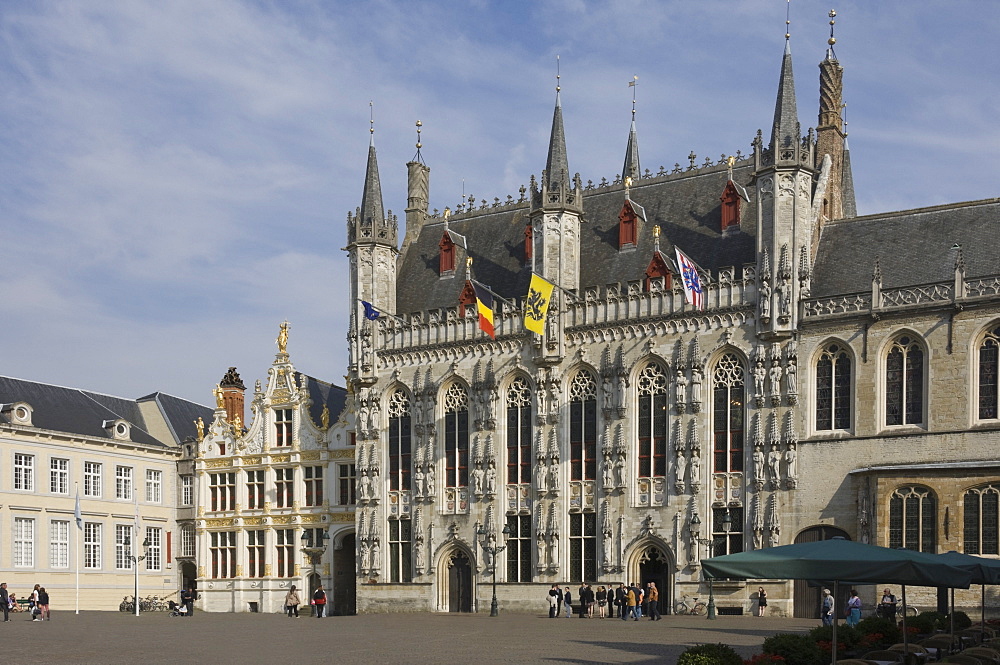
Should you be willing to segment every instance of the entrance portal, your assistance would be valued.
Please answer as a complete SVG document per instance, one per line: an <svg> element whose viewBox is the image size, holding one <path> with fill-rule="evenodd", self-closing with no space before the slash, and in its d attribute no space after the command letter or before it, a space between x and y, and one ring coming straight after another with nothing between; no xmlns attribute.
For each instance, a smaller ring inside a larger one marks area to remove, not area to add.
<svg viewBox="0 0 1000 665"><path fill-rule="evenodd" d="M639 560L639 575L637 581L644 589L649 582L655 583L658 591L658 607L661 614L669 614L672 606L670 595L672 588L670 581L671 567L669 559L660 548L655 545L649 545L641 552Z"/></svg>
<svg viewBox="0 0 1000 665"><path fill-rule="evenodd" d="M472 612L472 568L470 560L464 552L458 550L450 556L448 563L448 611L453 612Z"/></svg>
<svg viewBox="0 0 1000 665"><path fill-rule="evenodd" d="M795 618L820 619L822 592L822 588L817 586L810 586L807 580L794 580L793 613ZM850 540L848 534L840 529L827 526L815 526L807 529L798 534L794 542L797 544L821 541L839 537ZM835 599L837 611L841 612L840 608L845 608L849 595L850 589L848 585L840 585L839 597Z"/></svg>
<svg viewBox="0 0 1000 665"><path fill-rule="evenodd" d="M356 542L354 533L344 536L340 545L333 553L333 589L332 610L334 615L356 615L356 587L355 552Z"/></svg>

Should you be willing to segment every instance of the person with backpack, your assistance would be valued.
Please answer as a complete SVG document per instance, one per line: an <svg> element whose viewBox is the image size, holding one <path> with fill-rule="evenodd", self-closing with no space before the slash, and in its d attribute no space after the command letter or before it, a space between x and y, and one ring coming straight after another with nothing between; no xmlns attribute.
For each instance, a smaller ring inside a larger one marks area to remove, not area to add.
<svg viewBox="0 0 1000 665"><path fill-rule="evenodd" d="M313 595L312 600L315 607L316 617L322 619L325 615L325 606L327 602L327 595L322 585L319 585Z"/></svg>

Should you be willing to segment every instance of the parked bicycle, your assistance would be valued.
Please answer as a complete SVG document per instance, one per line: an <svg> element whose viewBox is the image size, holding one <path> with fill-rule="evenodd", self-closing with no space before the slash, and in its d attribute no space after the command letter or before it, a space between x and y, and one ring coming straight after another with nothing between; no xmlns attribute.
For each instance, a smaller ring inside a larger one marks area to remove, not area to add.
<svg viewBox="0 0 1000 665"><path fill-rule="evenodd" d="M124 612L133 612L135 607L132 596L125 596L119 607L119 611Z"/></svg>
<svg viewBox="0 0 1000 665"><path fill-rule="evenodd" d="M705 603L701 601L696 597L685 596L675 604L674 611L674 615L689 615L704 616L707 612L707 607Z"/></svg>

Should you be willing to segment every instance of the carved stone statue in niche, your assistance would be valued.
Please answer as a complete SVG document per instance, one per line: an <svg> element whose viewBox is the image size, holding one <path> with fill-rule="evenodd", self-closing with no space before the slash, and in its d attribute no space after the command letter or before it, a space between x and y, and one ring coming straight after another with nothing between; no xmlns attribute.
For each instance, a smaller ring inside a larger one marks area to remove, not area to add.
<svg viewBox="0 0 1000 665"><path fill-rule="evenodd" d="M691 397L692 411L696 413L700 412L701 398L701 394L703 375L701 367L695 364L691 371Z"/></svg>
<svg viewBox="0 0 1000 665"><path fill-rule="evenodd" d="M787 319L790 314L790 294L791 290L790 285L787 280L782 279L777 283L775 290L779 306L779 315L782 320Z"/></svg>
<svg viewBox="0 0 1000 665"><path fill-rule="evenodd" d="M433 500L435 491L435 471L433 463L431 463L426 466L426 496L429 500Z"/></svg>
<svg viewBox="0 0 1000 665"><path fill-rule="evenodd" d="M701 462L700 451L697 447L693 448L689 464L690 480L693 489L700 486L701 472Z"/></svg>
<svg viewBox="0 0 1000 665"><path fill-rule="evenodd" d="M780 469L781 453L778 451L777 446L772 444L770 452L768 454L768 465L774 490L778 488L780 481Z"/></svg>
<svg viewBox="0 0 1000 665"><path fill-rule="evenodd" d="M535 488L538 493L543 493L547 490L548 471L544 459L540 459L536 467L535 474Z"/></svg>
<svg viewBox="0 0 1000 665"><path fill-rule="evenodd" d="M477 496L482 496L484 487L485 472L482 467L482 463L477 461L474 468L471 473L472 487L473 493Z"/></svg>
<svg viewBox="0 0 1000 665"><path fill-rule="evenodd" d="M753 457L754 482L761 483L765 480L764 473L765 456L760 445L756 445L754 450Z"/></svg>
<svg viewBox="0 0 1000 665"><path fill-rule="evenodd" d="M785 460L787 478L786 482L789 489L794 489L797 484L797 451L795 443L789 443L784 456Z"/></svg>
<svg viewBox="0 0 1000 665"><path fill-rule="evenodd" d="M612 467L613 465L610 453L606 452L603 457L602 474L602 485L605 490L610 490L613 485Z"/></svg>
<svg viewBox="0 0 1000 665"><path fill-rule="evenodd" d="M544 567L546 562L546 541L545 534L540 532L536 537L536 552L537 564L539 568Z"/></svg>
<svg viewBox="0 0 1000 665"><path fill-rule="evenodd" d="M554 532L549 535L548 560L549 564L554 567L558 565L558 549L559 537L557 533Z"/></svg>
<svg viewBox="0 0 1000 665"><path fill-rule="evenodd" d="M559 468L557 463L551 463L548 469L548 488L553 494L558 493L559 487Z"/></svg>
<svg viewBox="0 0 1000 665"><path fill-rule="evenodd" d="M759 289L760 297L760 317L762 322L766 322L770 320L771 297L771 288L768 276L762 275L761 277Z"/></svg>
<svg viewBox="0 0 1000 665"><path fill-rule="evenodd" d="M678 368L675 374L675 401L678 414L679 413L684 413L686 404L686 379L683 370Z"/></svg>
<svg viewBox="0 0 1000 665"><path fill-rule="evenodd" d="M424 496L426 492L426 480L422 464L417 464L414 468L414 475L415 497L420 498Z"/></svg>
<svg viewBox="0 0 1000 665"><path fill-rule="evenodd" d="M624 475L625 457L623 453L619 453L615 461L615 466L614 470L615 474L615 483L616 487L623 488L625 487Z"/></svg>
<svg viewBox="0 0 1000 665"><path fill-rule="evenodd" d="M777 406L780 402L780 395L782 371L779 360L775 358L771 360L771 366L769 370L770 390L770 396L773 405Z"/></svg>
<svg viewBox="0 0 1000 665"><path fill-rule="evenodd" d="M678 492L683 491L683 487L685 475L687 468L687 459L685 456L683 448L676 451L676 479L678 486Z"/></svg>
<svg viewBox="0 0 1000 665"><path fill-rule="evenodd" d="M765 393L765 385L767 373L763 360L759 356L755 362L753 372L755 396L762 397Z"/></svg>
<svg viewBox="0 0 1000 665"><path fill-rule="evenodd" d="M613 540L611 530L606 530L603 535L602 560L605 571L608 570L612 567L612 556Z"/></svg>
<svg viewBox="0 0 1000 665"><path fill-rule="evenodd" d="M491 459L486 474L486 482L485 493L490 496L494 496L496 494L497 480L497 473L495 464Z"/></svg>

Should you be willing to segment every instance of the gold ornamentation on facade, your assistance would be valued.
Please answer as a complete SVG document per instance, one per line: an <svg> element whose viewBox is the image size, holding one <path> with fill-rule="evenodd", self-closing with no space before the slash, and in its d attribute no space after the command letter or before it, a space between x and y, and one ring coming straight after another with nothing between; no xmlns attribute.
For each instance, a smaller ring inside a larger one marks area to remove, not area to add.
<svg viewBox="0 0 1000 665"><path fill-rule="evenodd" d="M330 522L335 523L355 523L355 513L353 512L334 513L330 515Z"/></svg>
<svg viewBox="0 0 1000 665"><path fill-rule="evenodd" d="M271 455L271 463L275 464L288 463L290 460L290 454L280 454L278 455Z"/></svg>
<svg viewBox="0 0 1000 665"><path fill-rule="evenodd" d="M270 564L265 563L264 569L264 573L265 577L270 577L272 574L272 565Z"/></svg>
<svg viewBox="0 0 1000 665"><path fill-rule="evenodd" d="M207 460L205 463L206 468L225 468L231 466L231 459L218 459L216 460Z"/></svg>
<svg viewBox="0 0 1000 665"><path fill-rule="evenodd" d="M322 568L324 577L329 577L330 575L330 567L329 563L324 563Z"/></svg>
<svg viewBox="0 0 1000 665"><path fill-rule="evenodd" d="M244 519L244 524L247 526L258 526L264 524L264 517L248 517Z"/></svg>
<svg viewBox="0 0 1000 665"><path fill-rule="evenodd" d="M290 524L294 523L293 516L274 516L272 519L273 524Z"/></svg>
<svg viewBox="0 0 1000 665"><path fill-rule="evenodd" d="M300 511L300 503L296 500L297 501L293 501L292 510L297 513Z"/></svg>
<svg viewBox="0 0 1000 665"><path fill-rule="evenodd" d="M317 451L305 451L301 453L300 459L304 461L309 460L319 460L321 456L321 451L315 450Z"/></svg>
<svg viewBox="0 0 1000 665"><path fill-rule="evenodd" d="M289 402L291 397L290 391L286 388L279 388L274 390L271 396L272 405Z"/></svg>
<svg viewBox="0 0 1000 665"><path fill-rule="evenodd" d="M206 570L204 566L200 566L197 568L197 572L198 578L204 579L206 576Z"/></svg>
<svg viewBox="0 0 1000 665"><path fill-rule="evenodd" d="M330 458L337 459L346 459L344 458L354 459L356 456L355 450L351 449L339 449L337 450L331 450L329 453Z"/></svg>
<svg viewBox="0 0 1000 665"><path fill-rule="evenodd" d="M322 515L318 514L307 514L300 517L300 522L307 523L313 523L322 521Z"/></svg>
<svg viewBox="0 0 1000 665"><path fill-rule="evenodd" d="M239 564L237 564L236 569L236 577L243 577L243 566Z"/></svg>
<svg viewBox="0 0 1000 665"><path fill-rule="evenodd" d="M205 524L206 528L219 527L226 527L233 526L235 521L233 518L214 518L205 520Z"/></svg>
<svg viewBox="0 0 1000 665"><path fill-rule="evenodd" d="M276 342L278 348L278 352L282 354L286 354L287 350L289 323L288 321L284 321L280 326L279 333Z"/></svg>
<svg viewBox="0 0 1000 665"><path fill-rule="evenodd" d="M197 510L197 515L199 518L203 517L205 513L205 509L204 506L199 506Z"/></svg>
<svg viewBox="0 0 1000 665"><path fill-rule="evenodd" d="M294 567L294 577L300 577L301 573L300 572L300 564L296 563Z"/></svg>
<svg viewBox="0 0 1000 665"><path fill-rule="evenodd" d="M262 464L262 456L245 456L243 460L244 465L258 465Z"/></svg>

